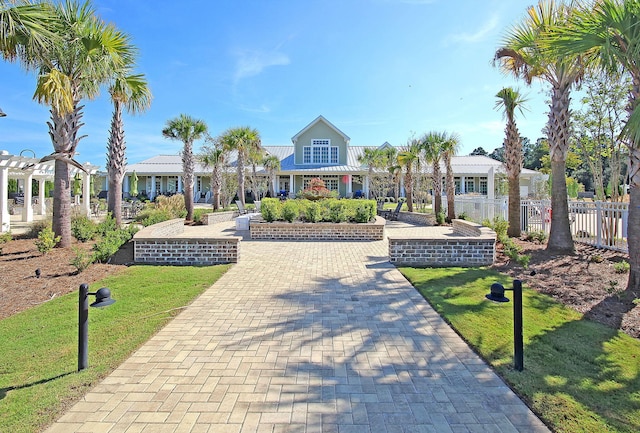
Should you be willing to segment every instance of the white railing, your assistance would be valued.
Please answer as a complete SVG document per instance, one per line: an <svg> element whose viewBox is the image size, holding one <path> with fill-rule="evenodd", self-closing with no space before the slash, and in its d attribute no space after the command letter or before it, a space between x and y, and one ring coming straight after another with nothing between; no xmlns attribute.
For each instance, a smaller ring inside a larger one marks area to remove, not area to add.
<svg viewBox="0 0 640 433"><path fill-rule="evenodd" d="M628 203L569 201L569 215L571 231L574 241L591 245L601 248L627 252ZM455 205L456 215L465 214L469 220L479 223L487 219L492 220L497 217L508 221L508 198L490 199L483 197L455 197ZM521 201L521 230L525 232L542 231L548 235L550 230L552 212L550 200L530 200L526 199ZM443 206L446 212L447 201L443 199Z"/></svg>

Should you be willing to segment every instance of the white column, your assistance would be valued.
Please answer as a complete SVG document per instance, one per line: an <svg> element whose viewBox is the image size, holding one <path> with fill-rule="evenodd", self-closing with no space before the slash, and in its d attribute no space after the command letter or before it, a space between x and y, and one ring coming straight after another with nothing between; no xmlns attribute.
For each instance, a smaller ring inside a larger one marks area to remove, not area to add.
<svg viewBox="0 0 640 433"><path fill-rule="evenodd" d="M493 167L491 167L488 172L487 177L487 198L490 199L494 199L495 197L495 171Z"/></svg>
<svg viewBox="0 0 640 433"><path fill-rule="evenodd" d="M460 194L466 194L466 178L465 176L461 176L460 185Z"/></svg>
<svg viewBox="0 0 640 433"><path fill-rule="evenodd" d="M406 197L405 193L404 182L404 175L403 175L400 180L400 197Z"/></svg>
<svg viewBox="0 0 640 433"><path fill-rule="evenodd" d="M289 197L290 196L294 194L294 176L292 173L290 176Z"/></svg>
<svg viewBox="0 0 640 433"><path fill-rule="evenodd" d="M178 176L178 184L176 193L183 192L183 187L182 176Z"/></svg>
<svg viewBox="0 0 640 433"><path fill-rule="evenodd" d="M24 203L22 217L23 222L33 222L32 187L33 172L29 170L25 175L23 191L24 189Z"/></svg>
<svg viewBox="0 0 640 433"><path fill-rule="evenodd" d="M123 193L129 193L130 189L130 176L129 176L125 174L123 181Z"/></svg>
<svg viewBox="0 0 640 433"><path fill-rule="evenodd" d="M348 196L353 193L352 186L352 175L349 174L347 177L348 178L347 183L347 192L346 190L347 196ZM368 197L368 194L367 195Z"/></svg>
<svg viewBox="0 0 640 433"><path fill-rule="evenodd" d="M272 182L273 191L274 195L272 198L275 198L279 193L279 176L274 176Z"/></svg>
<svg viewBox="0 0 640 433"><path fill-rule="evenodd" d="M46 204L45 189L46 179L40 179L38 180L39 186L39 192L38 199L40 206L40 215L46 215Z"/></svg>
<svg viewBox="0 0 640 433"><path fill-rule="evenodd" d="M8 203L8 189L9 171L7 167L0 167L0 232L6 232L10 230L10 217Z"/></svg>
<svg viewBox="0 0 640 433"><path fill-rule="evenodd" d="M371 198L370 195L370 178L367 174L367 176L365 176L365 181L363 187L363 194L365 198Z"/></svg>
<svg viewBox="0 0 640 433"><path fill-rule="evenodd" d="M157 192L156 191L156 177L157 176L153 175L151 177L151 189L149 197L152 201L155 197Z"/></svg>
<svg viewBox="0 0 640 433"><path fill-rule="evenodd" d="M91 201L90 192L90 175L84 172L82 175L82 209L84 215L89 216L90 214L90 199Z"/></svg>

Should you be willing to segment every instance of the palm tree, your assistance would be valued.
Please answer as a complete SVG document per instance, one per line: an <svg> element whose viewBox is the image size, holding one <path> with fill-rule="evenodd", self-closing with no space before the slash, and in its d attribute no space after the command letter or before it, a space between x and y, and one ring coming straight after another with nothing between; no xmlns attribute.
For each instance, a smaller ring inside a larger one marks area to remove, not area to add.
<svg viewBox="0 0 640 433"><path fill-rule="evenodd" d="M520 220L520 183L519 179L523 164L522 145L522 141L515 120L515 113L516 109L522 112L525 100L518 91L508 87L500 90L496 96L498 99L495 105L495 109L504 109L504 116L507 121L505 132L506 134L504 143L505 153L505 166L507 174L509 192L508 201L508 216L509 224L507 235L511 237L519 237L521 233Z"/></svg>
<svg viewBox="0 0 640 433"><path fill-rule="evenodd" d="M244 170L246 161L250 153L255 149L261 147L261 141L259 132L252 128L248 127L238 127L229 129L222 134L221 140L224 149L228 151L235 151L237 155L236 165L238 177L238 199L245 205L245 181Z"/></svg>
<svg viewBox="0 0 640 433"><path fill-rule="evenodd" d="M273 155L267 155L263 160L262 164L267 172L269 180L269 192L271 197L275 197L276 195L274 184L275 184L275 179L276 173L280 170L281 166L281 161L277 156Z"/></svg>
<svg viewBox="0 0 640 433"><path fill-rule="evenodd" d="M162 131L163 136L169 139L181 141L184 145L182 153L184 194L186 210L187 210L186 221L193 221L194 197L194 172L195 162L193 152L193 142L201 138L207 131L207 126L205 122L194 118L185 114L180 114L178 117L167 121L165 128Z"/></svg>
<svg viewBox="0 0 640 433"><path fill-rule="evenodd" d="M445 133L432 131L424 135L421 140L421 147L424 153L426 162L432 165L433 204L434 214L437 216L442 212L442 177L440 163L442 156L442 149L447 137Z"/></svg>
<svg viewBox="0 0 640 433"><path fill-rule="evenodd" d="M251 148L248 154L248 162L251 166L251 175L250 179L252 194L253 201L260 200L260 196L261 182L258 181L257 170L257 165L262 163L266 154L264 150L261 146Z"/></svg>
<svg viewBox="0 0 640 433"><path fill-rule="evenodd" d="M502 44L495 54L495 60L504 71L524 80L529 85L536 77L547 82L552 86L551 105L546 129L548 136L552 173L552 212L551 229L547 249L568 253L575 251L570 228L565 172L566 172L566 157L569 146L569 114L570 93L572 86L580 82L584 74L586 61L582 56L576 55L559 56L551 51L544 48L544 42L547 32L556 26L563 26L569 21L572 9L564 4L559 4L552 0L540 0L537 6L529 7L527 18L508 32Z"/></svg>
<svg viewBox="0 0 640 433"><path fill-rule="evenodd" d="M397 154L397 161L400 166L404 168L405 189L407 201L407 208L409 212L413 212L413 179L414 169L419 165L420 159L420 150L419 141L416 139L410 139L406 146Z"/></svg>
<svg viewBox="0 0 640 433"><path fill-rule="evenodd" d="M631 75L632 87L629 96L628 110L629 116L624 130L628 138L630 193L628 224L628 246L630 270L627 290L633 293L640 293L640 107L640 68L638 64L637 48L640 44L640 2L636 0L600 0L592 5L585 5L577 9L567 25L553 27L547 35L546 42L557 56L568 56L581 55L597 63L600 68L606 71L617 71L622 70Z"/></svg>
<svg viewBox="0 0 640 433"><path fill-rule="evenodd" d="M126 163L125 151L126 146L122 114L123 106L129 113L135 114L144 111L150 107L152 97L144 75L130 75L126 73L121 73L116 75L109 89L114 108L111 124L110 135L107 150L108 196L108 210L115 219L117 227L121 224L122 181L125 175Z"/></svg>
<svg viewBox="0 0 640 433"><path fill-rule="evenodd" d="M55 159L54 191L52 227L56 236L60 236L59 247L67 247L71 245L70 173L68 165L80 166L73 159L80 141L84 137L79 134L82 123L83 110L82 99L96 97L99 92L100 85L108 81L115 72L132 63L134 50L129 40L129 36L119 31L112 24L106 24L96 16L89 3L80 4L74 0L47 5L56 18L58 41L25 54L32 64L39 68L38 81L34 98L51 107L51 120L48 125L55 153L44 158Z"/></svg>
<svg viewBox="0 0 640 433"><path fill-rule="evenodd" d="M213 206L214 211L220 209L220 200L223 178L223 169L226 159L226 153L223 149L219 137L215 138L207 137L205 141L213 143L213 146L203 146L203 153L200 157L201 162L207 167L211 167L212 169L211 185Z"/></svg>
<svg viewBox="0 0 640 433"><path fill-rule="evenodd" d="M360 163L368 167L368 181L369 183L367 188L368 192L368 198L372 199L372 193L369 185L370 185L375 169L381 167L383 163L384 154L380 149L372 148L365 148L362 154L359 155L357 159Z"/></svg>
<svg viewBox="0 0 640 433"><path fill-rule="evenodd" d="M453 133L449 135L445 134L446 138L442 145L442 154L445 166L446 173L445 178L445 187L447 199L447 205L448 221L455 219L455 183L454 174L451 163L452 161L452 157L456 155L460 147L460 138L457 134Z"/></svg>

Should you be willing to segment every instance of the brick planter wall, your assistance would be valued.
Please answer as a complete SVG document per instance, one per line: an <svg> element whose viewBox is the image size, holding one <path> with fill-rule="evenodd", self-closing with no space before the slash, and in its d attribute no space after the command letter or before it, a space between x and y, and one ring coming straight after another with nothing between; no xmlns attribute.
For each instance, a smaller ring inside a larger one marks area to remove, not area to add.
<svg viewBox="0 0 640 433"><path fill-rule="evenodd" d="M231 221L237 216L237 212L231 211L227 211L223 212L217 212L209 213L202 215L201 220L204 225L212 225L218 223Z"/></svg>
<svg viewBox="0 0 640 433"><path fill-rule="evenodd" d="M398 220L404 222L423 225L431 226L435 225L435 215L431 214L420 213L400 211L398 215Z"/></svg>
<svg viewBox="0 0 640 433"><path fill-rule="evenodd" d="M391 263L400 266L431 267L440 267L457 266L464 267L485 266L493 264L495 257L496 234L487 228L474 223L460 220L453 220L454 228L451 233L443 236L422 236L418 238L412 237L389 237L389 254Z"/></svg>
<svg viewBox="0 0 640 433"><path fill-rule="evenodd" d="M229 238L179 237L184 231L184 219L167 221L147 227L136 233L133 239L134 243L134 262L141 264L180 265L211 265L229 263L237 263L239 256L239 238Z"/></svg>
<svg viewBox="0 0 640 433"><path fill-rule="evenodd" d="M385 219L376 216L376 221L372 223L311 223L265 222L260 218L255 218L250 221L250 233L251 239L286 240L358 240L363 241L382 240L384 237L384 229Z"/></svg>

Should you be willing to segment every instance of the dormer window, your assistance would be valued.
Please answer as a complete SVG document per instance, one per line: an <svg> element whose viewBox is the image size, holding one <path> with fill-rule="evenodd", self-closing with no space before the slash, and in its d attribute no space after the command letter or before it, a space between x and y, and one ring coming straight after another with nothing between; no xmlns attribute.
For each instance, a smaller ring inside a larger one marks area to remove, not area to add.
<svg viewBox="0 0 640 433"><path fill-rule="evenodd" d="M337 146L331 146L331 143L329 139L311 139L311 146L303 146L303 164L338 164L338 158L339 152Z"/></svg>

